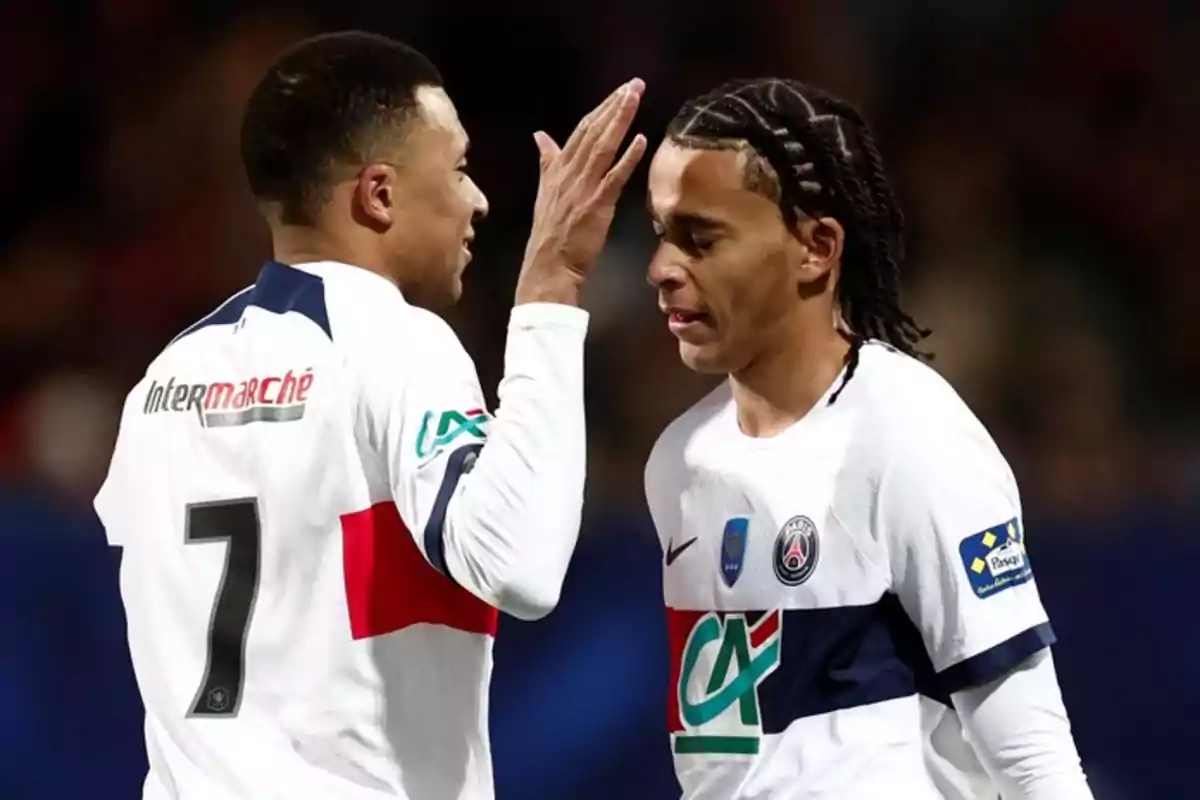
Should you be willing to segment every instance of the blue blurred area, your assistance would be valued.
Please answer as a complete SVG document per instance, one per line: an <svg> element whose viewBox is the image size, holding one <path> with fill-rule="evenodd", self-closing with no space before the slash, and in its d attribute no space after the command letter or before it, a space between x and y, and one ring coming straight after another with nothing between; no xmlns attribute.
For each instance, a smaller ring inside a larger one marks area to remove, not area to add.
<svg viewBox="0 0 1200 800"><path fill-rule="evenodd" d="M726 3L673 0L497 0L484 4L237 0L6 0L0 3L0 185L6 186L0 240L0 800L135 799L144 769L140 708L126 649L114 562L87 504L107 469L122 395L172 336L248 283L271 252L236 154L242 108L254 84L284 47L321 30L359 26L407 39L435 59L472 137L472 172L491 199L462 301L448 316L491 390L500 378L508 310L536 189L535 129L564 138L593 102L634 74L649 85L638 123L654 145L682 101L731 77L769 74L799 78L842 94L865 112L904 208L911 247L904 266L904 307L935 334L925 343L943 374L994 434L1020 481L1038 581L1060 639L1056 658L1080 746L1100 800L1194 798L1190 748L1200 692L1192 677L1200 645L1191 590L1200 552L1200 288L1194 229L1200 201L1200 5L1195 2L910 2L850 0ZM505 620L498 639L493 715L497 778L502 800L652 800L677 796L665 739L666 653L657 546L642 517L640 476L651 441L703 388L680 363L644 277L655 241L644 213L645 167L633 179L588 292L589 490L596 492L560 610L534 626Z"/></svg>
<svg viewBox="0 0 1200 800"><path fill-rule="evenodd" d="M5 652L0 661L0 799L31 800L93 796L119 798L137 798L145 768L141 708L126 644L124 617L117 584L118 562L91 510L77 511L34 485L0 488L0 638Z"/></svg>
<svg viewBox="0 0 1200 800"><path fill-rule="evenodd" d="M559 609L545 621L529 624L504 619L497 642L492 721L498 790L500 799L652 800L677 797L665 732L666 648L658 543L642 518L600 513L591 515ZM1193 725L1200 712L1200 697L1194 689L1194 665L1200 662L1200 645L1191 593L1200 552L1196 519L1149 510L1102 523L1048 527L1029 521L1030 546L1044 599L1060 638L1055 655L1080 750L1094 778L1098 800L1184 797L1180 789L1191 784ZM145 767L141 733L141 710L126 649L114 560L91 513L68 511L69 506L30 486L0 493L0 638L11 657L0 658L0 799L136 798Z"/></svg>

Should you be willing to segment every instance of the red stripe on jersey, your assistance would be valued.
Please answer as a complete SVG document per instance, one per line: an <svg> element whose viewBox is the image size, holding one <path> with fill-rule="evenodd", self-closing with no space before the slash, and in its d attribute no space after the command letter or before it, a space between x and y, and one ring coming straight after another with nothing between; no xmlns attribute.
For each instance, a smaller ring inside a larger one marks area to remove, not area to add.
<svg viewBox="0 0 1200 800"><path fill-rule="evenodd" d="M777 611L764 613L755 625L750 629L749 638L751 646L756 649L760 647L774 634L780 629L781 614Z"/></svg>
<svg viewBox="0 0 1200 800"><path fill-rule="evenodd" d="M672 733L682 731L684 727L680 711L678 694L683 654L688 638L700 619L710 612L689 610L679 610L667 607L667 619L671 672L668 696L668 731Z"/></svg>
<svg viewBox="0 0 1200 800"><path fill-rule="evenodd" d="M498 621L498 611L477 598L437 571L427 562L402 519L394 502L386 501L363 511L342 515L344 574L352 637L356 640L387 634L420 623L436 624L472 633L495 635Z"/></svg>

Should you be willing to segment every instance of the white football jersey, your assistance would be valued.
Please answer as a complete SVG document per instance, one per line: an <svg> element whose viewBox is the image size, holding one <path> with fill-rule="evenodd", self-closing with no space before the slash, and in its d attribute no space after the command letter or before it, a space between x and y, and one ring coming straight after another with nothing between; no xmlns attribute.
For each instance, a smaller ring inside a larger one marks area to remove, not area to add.
<svg viewBox="0 0 1200 800"><path fill-rule="evenodd" d="M171 342L127 398L110 472L95 502L111 543L123 549L121 580L133 664L146 709L146 741L150 766L143 797L224 800L320 798L484 799L494 797L488 733L488 693L498 609L533 618L553 607L578 530L584 471L582 352L587 315L579 309L542 303L515 307L509 331L506 374L495 419L487 412L473 363L445 321L407 303L391 281L365 270L335 262L292 266L269 263L254 283Z"/></svg>
<svg viewBox="0 0 1200 800"><path fill-rule="evenodd" d="M669 714L672 749L684 798L712 800L938 799L998 797L964 736L950 694L995 679L1054 641L1026 556L1019 497L1013 474L984 427L936 371L874 340L863 345L851 380L841 377L808 415L775 437L753 438L741 433L728 381L667 427L652 452L645 475L648 503L665 552L664 585L673 666Z"/></svg>

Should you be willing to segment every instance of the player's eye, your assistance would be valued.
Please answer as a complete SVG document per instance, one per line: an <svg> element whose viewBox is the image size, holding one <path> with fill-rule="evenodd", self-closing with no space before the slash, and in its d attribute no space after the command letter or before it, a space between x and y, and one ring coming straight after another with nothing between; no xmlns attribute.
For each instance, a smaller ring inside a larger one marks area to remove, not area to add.
<svg viewBox="0 0 1200 800"><path fill-rule="evenodd" d="M693 233L688 238L688 245L687 249L695 254L705 255L712 251L718 242L719 237L709 234L697 234Z"/></svg>

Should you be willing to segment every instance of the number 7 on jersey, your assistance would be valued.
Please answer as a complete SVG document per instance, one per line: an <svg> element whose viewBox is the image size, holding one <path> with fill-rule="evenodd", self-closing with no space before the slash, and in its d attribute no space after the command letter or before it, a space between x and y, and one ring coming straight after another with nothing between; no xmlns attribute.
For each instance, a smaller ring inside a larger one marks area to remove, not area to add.
<svg viewBox="0 0 1200 800"><path fill-rule="evenodd" d="M251 498L189 505L186 510L185 541L188 545L227 542L223 571L216 593L207 636L207 655L204 675L190 709L190 716L217 717L237 716L244 682L246 635L257 592L260 568L260 526L257 500Z"/></svg>

